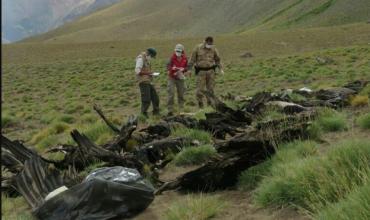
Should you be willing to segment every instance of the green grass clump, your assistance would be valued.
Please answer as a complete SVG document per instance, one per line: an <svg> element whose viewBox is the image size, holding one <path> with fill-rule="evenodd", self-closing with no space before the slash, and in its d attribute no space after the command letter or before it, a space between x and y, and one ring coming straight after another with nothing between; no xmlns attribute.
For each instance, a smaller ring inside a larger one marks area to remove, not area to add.
<svg viewBox="0 0 370 220"><path fill-rule="evenodd" d="M68 124L63 122L56 122L51 125L52 133L55 134L60 134L66 131L70 128Z"/></svg>
<svg viewBox="0 0 370 220"><path fill-rule="evenodd" d="M210 219L214 217L218 214L226 207L226 203L217 196L212 196L201 194L199 195L188 195L183 199L170 205L170 207L165 211L164 215L164 219L169 220L205 220Z"/></svg>
<svg viewBox="0 0 370 220"><path fill-rule="evenodd" d="M91 164L87 167L86 167L84 171L87 171L85 172L90 173L99 168L106 166L106 163L104 162L99 161L95 161L95 163Z"/></svg>
<svg viewBox="0 0 370 220"><path fill-rule="evenodd" d="M319 124L318 122L314 122L309 125L307 130L309 138L313 140L319 140L321 137L323 133L323 129L322 128Z"/></svg>
<svg viewBox="0 0 370 220"><path fill-rule="evenodd" d="M319 124L320 124L324 131L330 132L341 131L346 129L347 128L345 119L343 118L345 117L337 116L333 116L329 117L324 117L319 119Z"/></svg>
<svg viewBox="0 0 370 220"><path fill-rule="evenodd" d="M181 128L176 128L172 131L171 135L175 137L180 137L178 136L189 138L192 140L196 140L201 141L199 142L203 144L207 144L211 143L211 135L210 133L203 130L180 127Z"/></svg>
<svg viewBox="0 0 370 220"><path fill-rule="evenodd" d="M56 161L60 161L64 159L65 158L65 154L61 152L54 152L56 153L52 153L48 154L48 159Z"/></svg>
<svg viewBox="0 0 370 220"><path fill-rule="evenodd" d="M278 152L276 154L273 159L274 160L278 163L289 163L295 160L300 160L317 154L318 150L318 146L317 143L310 141L296 141L284 144L278 148Z"/></svg>
<svg viewBox="0 0 370 220"><path fill-rule="evenodd" d="M369 96L367 95L357 95L353 97L350 100L350 102L351 106L356 107L368 106L369 104Z"/></svg>
<svg viewBox="0 0 370 220"><path fill-rule="evenodd" d="M70 124L71 124L75 122L75 119L72 115L64 114L62 115L58 118L58 121L64 122Z"/></svg>
<svg viewBox="0 0 370 220"><path fill-rule="evenodd" d="M370 129L370 113L365 113L367 114L364 114L358 117L357 119L357 123L361 128L366 129Z"/></svg>
<svg viewBox="0 0 370 220"><path fill-rule="evenodd" d="M270 159L269 159L264 162L250 168L242 172L238 180L238 187L243 190L250 190L256 188L263 178L270 176L272 172L279 172L280 168L289 164L293 164L304 159L317 154L318 150L317 143L310 141L296 141L290 143L284 144L278 147L276 154Z"/></svg>
<svg viewBox="0 0 370 220"><path fill-rule="evenodd" d="M98 119L96 115L92 114L85 114L81 117L81 121L84 123L92 123L97 121Z"/></svg>
<svg viewBox="0 0 370 220"><path fill-rule="evenodd" d="M198 119L196 120L206 119L206 118L205 114L214 111L212 107L206 107L202 109L201 109L195 113L194 118Z"/></svg>
<svg viewBox="0 0 370 220"><path fill-rule="evenodd" d="M335 203L322 210L317 214L316 219L323 220L366 220L370 219L370 181L362 187L359 187L351 193L346 198L341 200L337 203Z"/></svg>
<svg viewBox="0 0 370 220"><path fill-rule="evenodd" d="M61 134L64 132L68 131L70 129L69 125L63 122L55 122L50 126L48 127L43 129L37 133L32 137L31 142L33 144L39 144L45 139L46 139L43 144L39 145L41 146L45 146L45 145L50 143L51 138L47 138L54 135ZM57 144L59 143L55 143L53 144Z"/></svg>
<svg viewBox="0 0 370 220"><path fill-rule="evenodd" d="M368 95L366 96L370 97L370 84L369 84L361 90L360 95Z"/></svg>
<svg viewBox="0 0 370 220"><path fill-rule="evenodd" d="M180 166L193 165L197 165L201 164L205 162L211 157L215 155L217 153L213 146L207 145L203 145L205 146L193 147L188 147L183 149L180 153L176 155L173 161L175 165Z"/></svg>
<svg viewBox="0 0 370 220"><path fill-rule="evenodd" d="M103 141L113 137L114 133L113 132L107 125L102 122L99 121L95 123L85 126L82 128L81 129L82 133L86 135L89 139L95 142L100 141L102 142Z"/></svg>
<svg viewBox="0 0 370 220"><path fill-rule="evenodd" d="M77 113L75 112L82 111L84 108L84 106L80 104L73 103L69 105L68 105L65 110L65 113L70 114Z"/></svg>
<svg viewBox="0 0 370 220"><path fill-rule="evenodd" d="M30 142L32 143L30 144L36 144L42 140L43 139L50 135L52 135L52 130L50 128L47 128L43 129L37 133L33 136Z"/></svg>
<svg viewBox="0 0 370 220"><path fill-rule="evenodd" d="M34 219L29 209L28 210L28 205L24 199L23 197L12 198L2 195L1 201L1 211L2 219L7 220L30 220Z"/></svg>
<svg viewBox="0 0 370 220"><path fill-rule="evenodd" d="M258 120L261 121L268 121L272 120L281 119L286 117L287 116L283 113L277 108L273 106L268 106L264 112L262 114L258 116Z"/></svg>
<svg viewBox="0 0 370 220"><path fill-rule="evenodd" d="M4 113L3 113L1 117L1 127L4 128L8 127L15 124L17 121L14 117L8 114Z"/></svg>
<svg viewBox="0 0 370 220"><path fill-rule="evenodd" d="M308 99L304 96L296 93L291 93L293 94L289 94L290 99L295 103L297 103L302 102L307 100Z"/></svg>
<svg viewBox="0 0 370 220"><path fill-rule="evenodd" d="M47 114L42 115L40 119L41 123L46 124L48 124L55 120L57 117L58 113L54 111L50 111L52 112L48 112Z"/></svg>
<svg viewBox="0 0 370 220"><path fill-rule="evenodd" d="M255 201L262 206L274 205L281 206L292 205L306 209L311 212L316 213L323 208L331 203L335 203L344 198L353 190L357 187L363 185L369 180L370 168L368 164L370 160L370 155L369 140L361 140L357 141L349 140L338 144L334 147L325 155L316 157L312 157L305 160L298 160L293 163L287 163L271 170L271 175L263 180L257 189L255 196Z"/></svg>
<svg viewBox="0 0 370 220"><path fill-rule="evenodd" d="M146 122L148 119L145 115L141 114L139 114L138 117L138 122L142 123L146 123Z"/></svg>
<svg viewBox="0 0 370 220"><path fill-rule="evenodd" d="M265 161L242 172L238 179L238 188L242 190L251 190L255 188L261 180L269 174L272 164L272 159L271 161L270 159Z"/></svg>
<svg viewBox="0 0 370 220"><path fill-rule="evenodd" d="M316 121L315 123L316 123L321 127L324 132L331 132L342 131L347 129L346 118L344 114L343 113L339 113L334 110L324 109L320 114L320 115Z"/></svg>
<svg viewBox="0 0 370 220"><path fill-rule="evenodd" d="M96 139L96 144L101 145L108 143L108 141L112 140L113 136L112 133L108 132L106 133L101 134L97 140Z"/></svg>
<svg viewBox="0 0 370 220"><path fill-rule="evenodd" d="M52 135L48 136L39 141L36 145L38 149L43 150L47 149L45 148L56 146L58 143L59 145L59 140L57 136L55 135Z"/></svg>

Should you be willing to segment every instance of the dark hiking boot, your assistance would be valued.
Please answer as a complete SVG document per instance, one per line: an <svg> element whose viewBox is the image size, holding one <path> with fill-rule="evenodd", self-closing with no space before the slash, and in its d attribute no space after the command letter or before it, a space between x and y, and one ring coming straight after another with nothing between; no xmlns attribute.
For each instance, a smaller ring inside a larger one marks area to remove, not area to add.
<svg viewBox="0 0 370 220"><path fill-rule="evenodd" d="M174 115L173 112L168 112L167 117L170 117Z"/></svg>

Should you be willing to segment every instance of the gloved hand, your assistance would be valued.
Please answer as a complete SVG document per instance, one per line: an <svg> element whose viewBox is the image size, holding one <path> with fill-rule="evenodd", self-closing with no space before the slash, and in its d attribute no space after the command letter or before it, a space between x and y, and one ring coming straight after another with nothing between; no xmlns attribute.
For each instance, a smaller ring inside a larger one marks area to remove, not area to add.
<svg viewBox="0 0 370 220"><path fill-rule="evenodd" d="M221 70L220 72L223 76L225 74L224 71L225 70Z"/></svg>

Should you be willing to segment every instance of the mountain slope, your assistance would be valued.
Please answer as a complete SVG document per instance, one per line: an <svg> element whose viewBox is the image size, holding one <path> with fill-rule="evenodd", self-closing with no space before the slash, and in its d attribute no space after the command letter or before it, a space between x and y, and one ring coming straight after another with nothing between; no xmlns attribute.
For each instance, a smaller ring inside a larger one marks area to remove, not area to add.
<svg viewBox="0 0 370 220"><path fill-rule="evenodd" d="M263 25L276 28L280 27L299 26L309 27L318 26L327 26L345 24L355 22L366 21L370 15L370 2L366 0L358 0L354 1L346 0L312 0L308 1L302 0L297 0L282 10L278 11L263 21Z"/></svg>
<svg viewBox="0 0 370 220"><path fill-rule="evenodd" d="M2 39L6 39L8 41L16 41L26 37L45 32L49 30L57 27L65 23L92 12L98 9L120 1L121 0L42 0L6 0L2 2Z"/></svg>
<svg viewBox="0 0 370 220"><path fill-rule="evenodd" d="M89 15L43 35L28 39L28 41L78 42L84 42L105 41L127 39L140 39L186 37L203 36L209 34L219 34L235 32L242 32L252 29L264 30L289 28L294 27L309 27L338 25L366 21L369 17L370 0L358 0L354 2L350 0L312 0L308 1L302 0L186 0L126 0L108 8Z"/></svg>

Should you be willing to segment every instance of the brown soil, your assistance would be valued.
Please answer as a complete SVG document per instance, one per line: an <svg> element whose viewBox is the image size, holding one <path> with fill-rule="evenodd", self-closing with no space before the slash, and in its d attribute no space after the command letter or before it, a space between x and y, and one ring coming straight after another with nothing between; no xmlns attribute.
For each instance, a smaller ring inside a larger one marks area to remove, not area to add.
<svg viewBox="0 0 370 220"><path fill-rule="evenodd" d="M163 219L163 215L171 203L180 199L181 199L182 195L175 191L167 191L169 192L165 192L161 195L156 196L154 201L152 203L145 211L141 213L133 219L138 220L158 220Z"/></svg>
<svg viewBox="0 0 370 220"><path fill-rule="evenodd" d="M180 167L176 167L173 165L169 164L168 166L163 169L159 175L160 179L161 180L167 182L174 180L178 177L182 175L199 167L201 166L192 166Z"/></svg>
<svg viewBox="0 0 370 220"><path fill-rule="evenodd" d="M226 201L228 201L228 205L226 209L219 215L213 219L220 220L226 219L229 220L305 220L309 218L302 215L295 210L289 208L277 209L265 209L259 208L252 204L251 193L234 190L230 191L224 191L216 193L222 197Z"/></svg>
<svg viewBox="0 0 370 220"><path fill-rule="evenodd" d="M225 191L220 191L210 194L220 196L221 199L227 202L226 208L218 215L211 219L220 220L228 219L226 220L303 220L310 219L290 208L274 209L258 208L252 204L251 193L235 190L229 190ZM173 202L180 200L187 195L174 191L167 191L160 195L156 196L152 204L143 212L134 218L136 220L162 220L164 213ZM189 167L178 167L168 166L160 175L161 180L165 181L169 181L186 172L196 168L195 166Z"/></svg>
<svg viewBox="0 0 370 220"><path fill-rule="evenodd" d="M211 194L215 195L219 195L223 200L227 201L227 205L225 209L218 215L211 219L220 220L288 220L307 220L310 218L304 215L291 208L275 209L258 208L253 205L251 201L251 196L249 192L245 192L234 190L230 191L221 191ZM175 191L169 191L162 194L163 195L158 195L150 206L143 212L134 218L134 220L159 220L163 219L164 213L173 202L177 201L182 199L185 195Z"/></svg>

